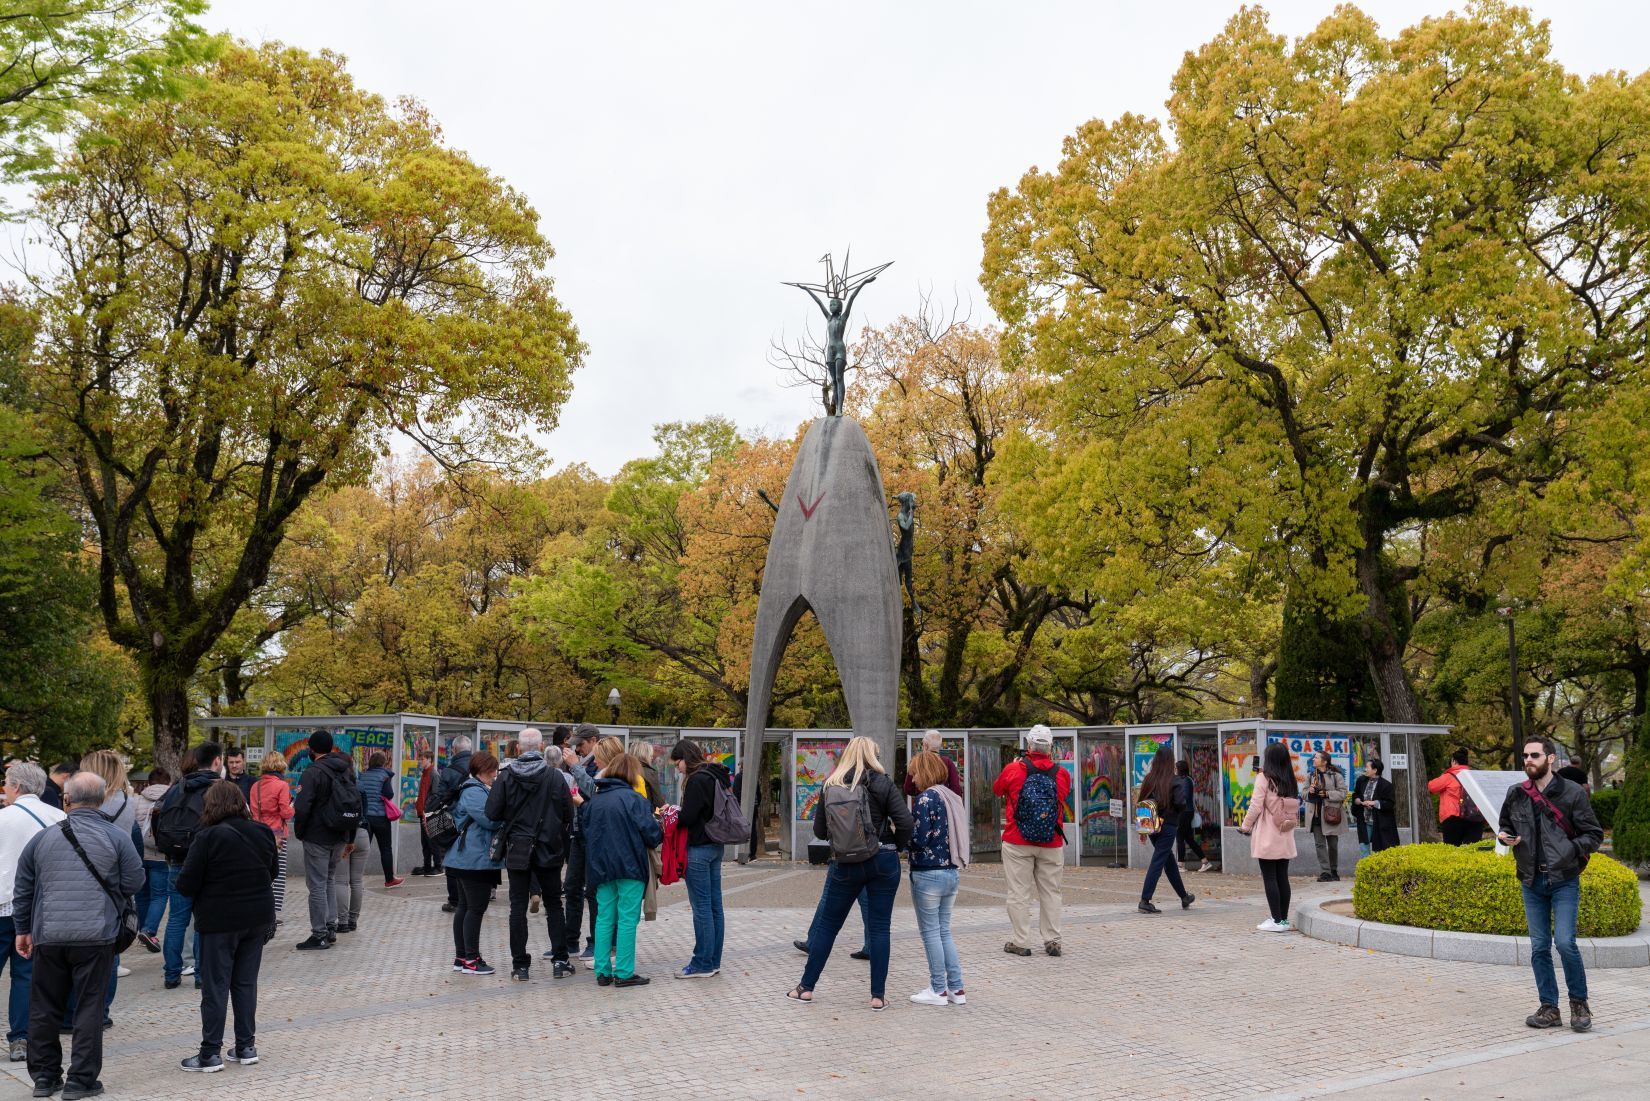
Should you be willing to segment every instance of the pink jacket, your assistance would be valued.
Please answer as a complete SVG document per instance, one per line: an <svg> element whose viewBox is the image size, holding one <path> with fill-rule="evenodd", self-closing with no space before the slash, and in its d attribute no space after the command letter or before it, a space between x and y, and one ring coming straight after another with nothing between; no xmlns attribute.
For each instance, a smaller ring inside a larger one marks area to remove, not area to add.
<svg viewBox="0 0 1650 1101"><path fill-rule="evenodd" d="M274 774L263 774L252 785L249 807L255 820L269 827L277 839L284 839L287 833L287 823L295 814L289 785L284 777Z"/></svg>
<svg viewBox="0 0 1650 1101"><path fill-rule="evenodd" d="M1297 854L1294 832L1298 818L1299 798L1287 798L1277 795L1264 774L1257 774L1248 811L1243 822L1243 828L1250 832L1251 855L1256 859L1293 859ZM1285 818L1286 826L1277 824L1280 817Z"/></svg>

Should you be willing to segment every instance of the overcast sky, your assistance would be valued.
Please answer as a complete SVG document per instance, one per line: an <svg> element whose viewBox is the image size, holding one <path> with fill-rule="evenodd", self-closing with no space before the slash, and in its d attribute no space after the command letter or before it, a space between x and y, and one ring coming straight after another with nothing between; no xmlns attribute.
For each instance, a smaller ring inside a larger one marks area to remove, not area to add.
<svg viewBox="0 0 1650 1101"><path fill-rule="evenodd" d="M555 463L585 462L604 475L650 450L652 424L725 413L746 430L784 435L818 410L817 393L783 388L766 358L771 339L799 335L816 307L781 280L818 280L820 254L853 248L855 268L890 259L896 263L857 303L854 320L879 325L914 307L923 291L972 299L977 320L989 317L978 282L986 197L1033 167L1056 163L1061 139L1084 120L1134 111L1159 116L1181 56L1218 33L1238 3L1183 0L1153 4L998 2L667 3L374 0L215 0L206 22L240 36L342 52L359 84L387 96L411 95L427 103L453 143L530 197L558 254L551 272L591 351L548 446ZM1551 21L1556 55L1572 71L1646 70L1650 23L1643 4L1538 0L1529 6ZM1308 31L1334 4L1273 0L1272 26L1292 37ZM1361 3L1391 33L1443 5L1401 0Z"/></svg>

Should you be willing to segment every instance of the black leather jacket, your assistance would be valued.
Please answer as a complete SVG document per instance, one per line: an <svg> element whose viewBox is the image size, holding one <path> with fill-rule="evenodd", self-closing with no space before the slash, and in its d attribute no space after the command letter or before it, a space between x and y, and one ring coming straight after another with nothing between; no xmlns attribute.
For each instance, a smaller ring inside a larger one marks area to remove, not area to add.
<svg viewBox="0 0 1650 1101"><path fill-rule="evenodd" d="M1593 810L1586 789L1556 774L1541 794L1565 816L1575 836L1572 840L1551 813L1538 806L1525 791L1522 784L1512 789L1504 800L1499 819L1499 832L1520 837L1520 843L1513 847L1519 880L1532 885L1538 872L1558 881L1579 877L1586 857L1597 851L1602 843L1603 831Z"/></svg>

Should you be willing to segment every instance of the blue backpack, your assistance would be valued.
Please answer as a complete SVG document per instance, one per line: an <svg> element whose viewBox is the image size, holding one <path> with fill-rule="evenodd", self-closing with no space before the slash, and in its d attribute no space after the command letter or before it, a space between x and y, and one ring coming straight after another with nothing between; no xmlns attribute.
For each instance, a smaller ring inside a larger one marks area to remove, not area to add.
<svg viewBox="0 0 1650 1101"><path fill-rule="evenodd" d="M1058 766L1052 764L1045 770L1033 764L1029 757L1024 757L1025 777L1014 805L1014 822L1024 840L1032 844L1047 844L1053 841L1059 833L1060 821L1060 804L1055 776Z"/></svg>

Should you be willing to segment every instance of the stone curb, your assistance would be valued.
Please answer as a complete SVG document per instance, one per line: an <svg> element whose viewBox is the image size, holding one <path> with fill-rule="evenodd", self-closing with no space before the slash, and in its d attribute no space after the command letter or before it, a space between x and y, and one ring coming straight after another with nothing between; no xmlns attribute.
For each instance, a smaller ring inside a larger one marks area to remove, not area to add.
<svg viewBox="0 0 1650 1101"><path fill-rule="evenodd" d="M1508 965L1527 965L1530 959L1530 938L1431 930L1368 921L1333 913L1323 908L1326 903L1351 901L1346 899L1323 899L1304 903L1295 910L1294 925L1306 936L1330 943L1423 958ZM1650 967L1650 932L1642 930L1629 936L1609 938L1577 938L1585 966L1599 968Z"/></svg>

